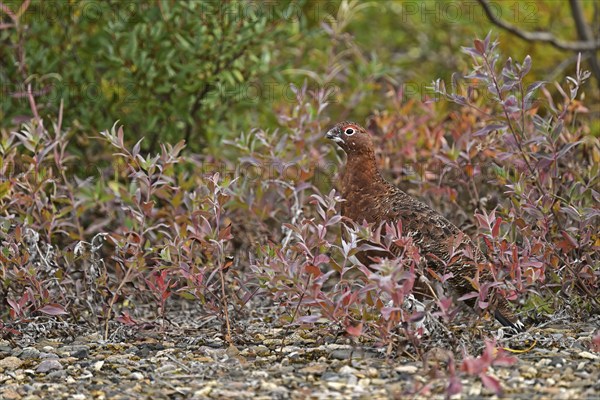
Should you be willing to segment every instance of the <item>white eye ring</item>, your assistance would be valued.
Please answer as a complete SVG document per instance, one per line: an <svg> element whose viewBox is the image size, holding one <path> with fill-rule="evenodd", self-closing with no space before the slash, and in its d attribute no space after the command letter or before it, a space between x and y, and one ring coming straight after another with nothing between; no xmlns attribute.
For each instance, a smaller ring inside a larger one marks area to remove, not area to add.
<svg viewBox="0 0 600 400"><path fill-rule="evenodd" d="M352 128L347 128L344 133L349 136L353 135L355 132L356 131Z"/></svg>

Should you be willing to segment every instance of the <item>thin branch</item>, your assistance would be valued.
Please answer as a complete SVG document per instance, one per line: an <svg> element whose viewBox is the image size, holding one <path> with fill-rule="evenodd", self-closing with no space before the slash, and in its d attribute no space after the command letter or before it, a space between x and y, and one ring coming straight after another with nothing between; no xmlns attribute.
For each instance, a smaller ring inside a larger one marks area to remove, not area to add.
<svg viewBox="0 0 600 400"><path fill-rule="evenodd" d="M105 318L106 318L105 322L104 331L104 340L108 340L109 328L109 324L111 319L112 311L114 305L118 299L120 292L125 284L129 282L129 278L133 270L134 264L135 263L131 263L128 268L125 275L119 284L117 288L113 294L107 306ZM119 261L119 264L123 265Z"/></svg>
<svg viewBox="0 0 600 400"><path fill-rule="evenodd" d="M25 13L29 7L31 0L25 0L21 5L19 8L19 9L15 15L17 19L20 19Z"/></svg>
<svg viewBox="0 0 600 400"><path fill-rule="evenodd" d="M281 342L280 353L283 354L283 350L285 345L285 339L288 337L291 326L294 322L298 312L301 304L304 298L309 287L312 275L308 274L306 278L306 283L304 288L294 310L293 314L292 314L290 323L286 327L284 335Z"/></svg>
<svg viewBox="0 0 600 400"><path fill-rule="evenodd" d="M586 22L584 17L582 8L580 2L577 0L569 0L571 11L575 24L577 30L578 36L581 40L589 41L593 41L593 33L590 27ZM600 65L597 58L595 53L590 51L589 53L590 57L590 65L593 73L600 87Z"/></svg>
<svg viewBox="0 0 600 400"><path fill-rule="evenodd" d="M232 340L230 321L228 310L228 305L225 287L224 275L222 266L218 267L221 283L221 291L224 315L226 324L226 330L225 339L232 347L234 344Z"/></svg>
<svg viewBox="0 0 600 400"><path fill-rule="evenodd" d="M478 0L484 11L488 19L495 25L527 41L534 42L536 41L550 44L559 49L564 50L578 52L594 51L600 49L600 40L572 41L565 41L557 38L549 32L533 32L525 31L512 24L497 17L494 13L490 4L487 0Z"/></svg>
<svg viewBox="0 0 600 400"><path fill-rule="evenodd" d="M39 129L41 122L41 121L37 108L31 85L31 83L27 83L27 90L28 100L30 105L31 111L32 111L37 124L38 124L38 129Z"/></svg>
<svg viewBox="0 0 600 400"><path fill-rule="evenodd" d="M15 24L18 23L18 19L17 17L11 9L6 5L1 2L0 3L0 11L1 11L10 17L11 19Z"/></svg>

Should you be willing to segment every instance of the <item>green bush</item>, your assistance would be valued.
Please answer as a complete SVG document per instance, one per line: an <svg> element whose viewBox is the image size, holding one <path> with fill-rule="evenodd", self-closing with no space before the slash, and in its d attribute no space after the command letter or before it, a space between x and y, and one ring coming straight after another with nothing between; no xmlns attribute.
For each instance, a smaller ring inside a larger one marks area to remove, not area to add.
<svg viewBox="0 0 600 400"><path fill-rule="evenodd" d="M217 144L223 134L216 123L229 118L229 128L239 125L247 128L249 120L243 111L261 106L242 101L248 97L248 82L259 80L271 71L275 41L283 39L285 4L269 10L241 2L209 2L197 1L175 2L117 2L84 1L74 3L59 1L34 1L22 16L16 29L0 30L0 41L13 45L0 47L0 57L4 65L0 80L4 96L0 110L1 125L6 128L30 115L26 92L27 84L32 84L41 117L57 116L60 103L64 101L65 121L79 133L98 132L112 125L116 115L127 128L131 139L147 138L143 145L148 150L158 150L158 142L185 139L192 150L200 150L208 144ZM18 3L8 3L17 11ZM26 65L19 62L24 54Z"/></svg>

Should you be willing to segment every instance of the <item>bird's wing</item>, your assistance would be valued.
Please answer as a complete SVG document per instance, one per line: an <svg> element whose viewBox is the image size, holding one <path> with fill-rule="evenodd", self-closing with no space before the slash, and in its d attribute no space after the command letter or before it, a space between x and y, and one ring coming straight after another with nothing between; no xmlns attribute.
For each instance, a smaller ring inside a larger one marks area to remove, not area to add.
<svg viewBox="0 0 600 400"><path fill-rule="evenodd" d="M423 255L430 253L447 262L446 256L451 253L452 247L459 248L463 245L471 244L469 239L453 224L440 214L424 203L410 196L399 189L395 189L392 193L392 200L389 206L387 221L395 221L402 220L403 234L413 237L414 242L422 249Z"/></svg>

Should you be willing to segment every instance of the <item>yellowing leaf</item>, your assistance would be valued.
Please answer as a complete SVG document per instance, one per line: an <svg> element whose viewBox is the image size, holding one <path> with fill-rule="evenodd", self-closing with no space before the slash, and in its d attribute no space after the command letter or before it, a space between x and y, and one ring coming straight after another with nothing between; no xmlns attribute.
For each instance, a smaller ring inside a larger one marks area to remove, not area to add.
<svg viewBox="0 0 600 400"><path fill-rule="evenodd" d="M10 191L11 186L12 186L10 181L5 181L1 183L0 184L0 199L1 199L8 195Z"/></svg>

